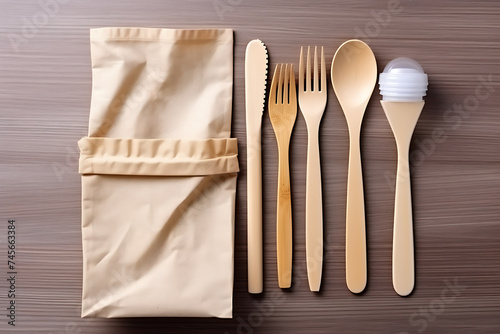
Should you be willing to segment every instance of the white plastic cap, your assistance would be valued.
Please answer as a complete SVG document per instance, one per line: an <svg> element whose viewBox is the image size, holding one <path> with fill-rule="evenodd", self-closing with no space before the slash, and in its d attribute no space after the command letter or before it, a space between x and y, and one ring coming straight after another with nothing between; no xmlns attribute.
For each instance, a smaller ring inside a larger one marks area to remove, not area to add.
<svg viewBox="0 0 500 334"><path fill-rule="evenodd" d="M427 76L418 62L410 58L400 57L402 58L397 58L388 63L383 72L379 77L380 94L382 95L384 101L394 101L405 102L422 101L422 97L426 95L428 80Z"/></svg>

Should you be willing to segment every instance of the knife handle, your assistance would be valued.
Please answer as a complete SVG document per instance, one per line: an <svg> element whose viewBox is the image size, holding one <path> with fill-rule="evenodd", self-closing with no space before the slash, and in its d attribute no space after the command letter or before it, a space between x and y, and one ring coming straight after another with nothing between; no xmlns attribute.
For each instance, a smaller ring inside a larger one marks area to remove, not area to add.
<svg viewBox="0 0 500 334"><path fill-rule="evenodd" d="M263 292L263 252L262 229L262 176L261 153L260 127L256 132L254 136L247 138L247 214L248 218L247 227L248 259L248 292L255 294Z"/></svg>

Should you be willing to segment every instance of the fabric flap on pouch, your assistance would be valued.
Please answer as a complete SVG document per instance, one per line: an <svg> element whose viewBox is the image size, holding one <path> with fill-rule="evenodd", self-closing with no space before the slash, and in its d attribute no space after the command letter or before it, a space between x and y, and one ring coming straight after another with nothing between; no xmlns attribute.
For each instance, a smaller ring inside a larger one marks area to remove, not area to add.
<svg viewBox="0 0 500 334"><path fill-rule="evenodd" d="M78 143L80 149L79 174L85 174L140 175L149 176L193 176L222 174L239 172L239 167L237 157L237 138L211 139L135 139L92 137L83 137Z"/></svg>

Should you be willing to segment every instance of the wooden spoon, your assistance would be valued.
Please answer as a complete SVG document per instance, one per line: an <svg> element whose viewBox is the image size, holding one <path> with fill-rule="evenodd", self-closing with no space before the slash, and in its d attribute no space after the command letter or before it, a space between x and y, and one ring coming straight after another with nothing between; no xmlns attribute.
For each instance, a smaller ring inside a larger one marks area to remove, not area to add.
<svg viewBox="0 0 500 334"><path fill-rule="evenodd" d="M360 40L350 40L343 43L337 50L333 59L331 70L331 80L336 95L343 110L349 130L349 139L350 143L346 211L346 280L349 290L354 293L359 293L363 291L366 285L367 279L366 245L365 219L363 185L360 150L360 133L362 120L366 107L374 89L377 78L377 64L373 53L369 46Z"/></svg>

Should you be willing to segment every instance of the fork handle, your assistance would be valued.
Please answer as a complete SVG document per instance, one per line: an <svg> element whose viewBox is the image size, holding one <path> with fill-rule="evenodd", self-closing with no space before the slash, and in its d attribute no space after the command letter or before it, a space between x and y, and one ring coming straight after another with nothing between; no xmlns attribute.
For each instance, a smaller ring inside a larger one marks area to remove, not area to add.
<svg viewBox="0 0 500 334"><path fill-rule="evenodd" d="M279 153L278 187L277 204L277 256L278 278L280 288L289 288L291 285L292 271L292 220L291 197L290 185L289 162L288 141L281 140L278 147Z"/></svg>
<svg viewBox="0 0 500 334"><path fill-rule="evenodd" d="M347 191L346 214L346 280L349 290L354 293L359 293L363 291L366 285L367 279L366 244L365 217L363 183L360 151L359 130L355 133L350 132L350 144Z"/></svg>
<svg viewBox="0 0 500 334"><path fill-rule="evenodd" d="M323 219L322 194L321 173L318 134L318 129L312 126L308 131L307 171L306 182L306 247L307 269L309 286L311 291L319 291L321 283L323 256Z"/></svg>

